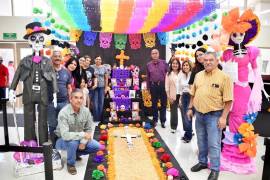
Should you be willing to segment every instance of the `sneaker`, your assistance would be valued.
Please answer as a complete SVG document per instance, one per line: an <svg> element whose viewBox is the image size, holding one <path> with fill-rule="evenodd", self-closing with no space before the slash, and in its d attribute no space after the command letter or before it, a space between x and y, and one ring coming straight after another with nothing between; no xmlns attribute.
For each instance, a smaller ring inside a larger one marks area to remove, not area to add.
<svg viewBox="0 0 270 180"><path fill-rule="evenodd" d="M164 128L165 128L165 124L163 123L161 123L161 127Z"/></svg>
<svg viewBox="0 0 270 180"><path fill-rule="evenodd" d="M171 129L171 133L175 133L177 131L175 129Z"/></svg>
<svg viewBox="0 0 270 180"><path fill-rule="evenodd" d="M68 172L72 175L76 175L77 174L77 170L76 170L75 166L67 164L67 168Z"/></svg>

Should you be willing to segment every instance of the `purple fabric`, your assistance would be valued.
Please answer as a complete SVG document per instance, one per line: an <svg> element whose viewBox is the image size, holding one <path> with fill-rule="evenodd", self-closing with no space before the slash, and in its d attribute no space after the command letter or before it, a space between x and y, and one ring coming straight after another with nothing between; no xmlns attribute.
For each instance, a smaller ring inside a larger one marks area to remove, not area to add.
<svg viewBox="0 0 270 180"><path fill-rule="evenodd" d="M145 19L147 18L149 8L151 8L152 4L152 0L136 0L135 3L136 3L134 7L133 14L132 18L130 19L129 28L127 32L128 33L138 33L139 30L143 27Z"/></svg>
<svg viewBox="0 0 270 180"><path fill-rule="evenodd" d="M112 72L112 78L118 78L116 79L123 78L129 78L130 76L130 71L129 70L121 69L113 69Z"/></svg>
<svg viewBox="0 0 270 180"><path fill-rule="evenodd" d="M162 32L162 29L171 24L175 21L175 17L181 12L179 11L184 11L185 9L186 3L182 2L184 1L175 0L171 0L170 3L168 12L165 14L157 26L150 31L153 32Z"/></svg>
<svg viewBox="0 0 270 180"><path fill-rule="evenodd" d="M168 67L167 63L163 60L158 60L157 63L154 63L153 60L147 64L147 69L148 85L151 85L148 83L153 82L159 82L157 81L163 82L165 81L165 77L168 69Z"/></svg>

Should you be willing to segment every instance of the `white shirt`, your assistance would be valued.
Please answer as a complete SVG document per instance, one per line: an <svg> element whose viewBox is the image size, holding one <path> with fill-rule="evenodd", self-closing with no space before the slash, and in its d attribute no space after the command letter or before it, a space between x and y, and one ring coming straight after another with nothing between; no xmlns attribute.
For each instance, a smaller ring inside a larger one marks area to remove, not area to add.
<svg viewBox="0 0 270 180"><path fill-rule="evenodd" d="M182 72L178 73L180 74L179 89L179 94L182 95L182 94L190 91L189 85L188 83L190 78L191 72L189 72L187 76Z"/></svg>

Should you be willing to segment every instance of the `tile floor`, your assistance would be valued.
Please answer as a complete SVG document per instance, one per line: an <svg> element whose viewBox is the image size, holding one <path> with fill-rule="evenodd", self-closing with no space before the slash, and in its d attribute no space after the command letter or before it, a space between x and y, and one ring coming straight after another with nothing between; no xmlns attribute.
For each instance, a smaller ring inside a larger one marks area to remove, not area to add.
<svg viewBox="0 0 270 180"><path fill-rule="evenodd" d="M179 126L177 131L174 135L170 131L169 124L169 120L170 112L167 116L166 128L164 129L160 127L160 124L158 124L157 129L163 139L166 143L189 178L191 180L206 180L208 176L209 172L208 170L203 170L199 172L195 173L191 172L190 169L193 165L197 163L197 150L196 133L191 142L187 144L182 142L181 138L183 134L181 118L179 118ZM43 173L27 176L16 178L13 175L14 159L13 161L12 154L14 153L0 153L0 168L1 180L40 180L45 179ZM263 155L265 151L265 147L263 144L263 138L259 137L258 140L258 151L256 159L257 167L257 173L250 175L237 175L232 173L226 172L221 172L219 180L238 180L243 178L246 180L260 180L262 176L263 162L261 159L261 155ZM76 179L83 180L88 156L83 156L83 161L76 163L77 172ZM62 170L58 171L54 171L54 180L70 180L76 178L73 176L68 174L65 166ZM16 142L16 132L14 127L9 127L9 135L11 144ZM4 138L3 127L0 127L0 144L4 144ZM20 135L23 135L23 128L19 128Z"/></svg>

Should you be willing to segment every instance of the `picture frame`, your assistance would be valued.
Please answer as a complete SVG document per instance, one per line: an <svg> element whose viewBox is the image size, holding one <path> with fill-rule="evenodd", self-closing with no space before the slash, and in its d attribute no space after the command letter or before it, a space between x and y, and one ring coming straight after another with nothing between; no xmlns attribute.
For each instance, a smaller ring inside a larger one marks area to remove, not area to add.
<svg viewBox="0 0 270 180"><path fill-rule="evenodd" d="M135 98L136 95L136 91L134 90L129 90L129 98Z"/></svg>
<svg viewBox="0 0 270 180"><path fill-rule="evenodd" d="M110 109L114 111L116 110L116 103L114 102L110 102Z"/></svg>

